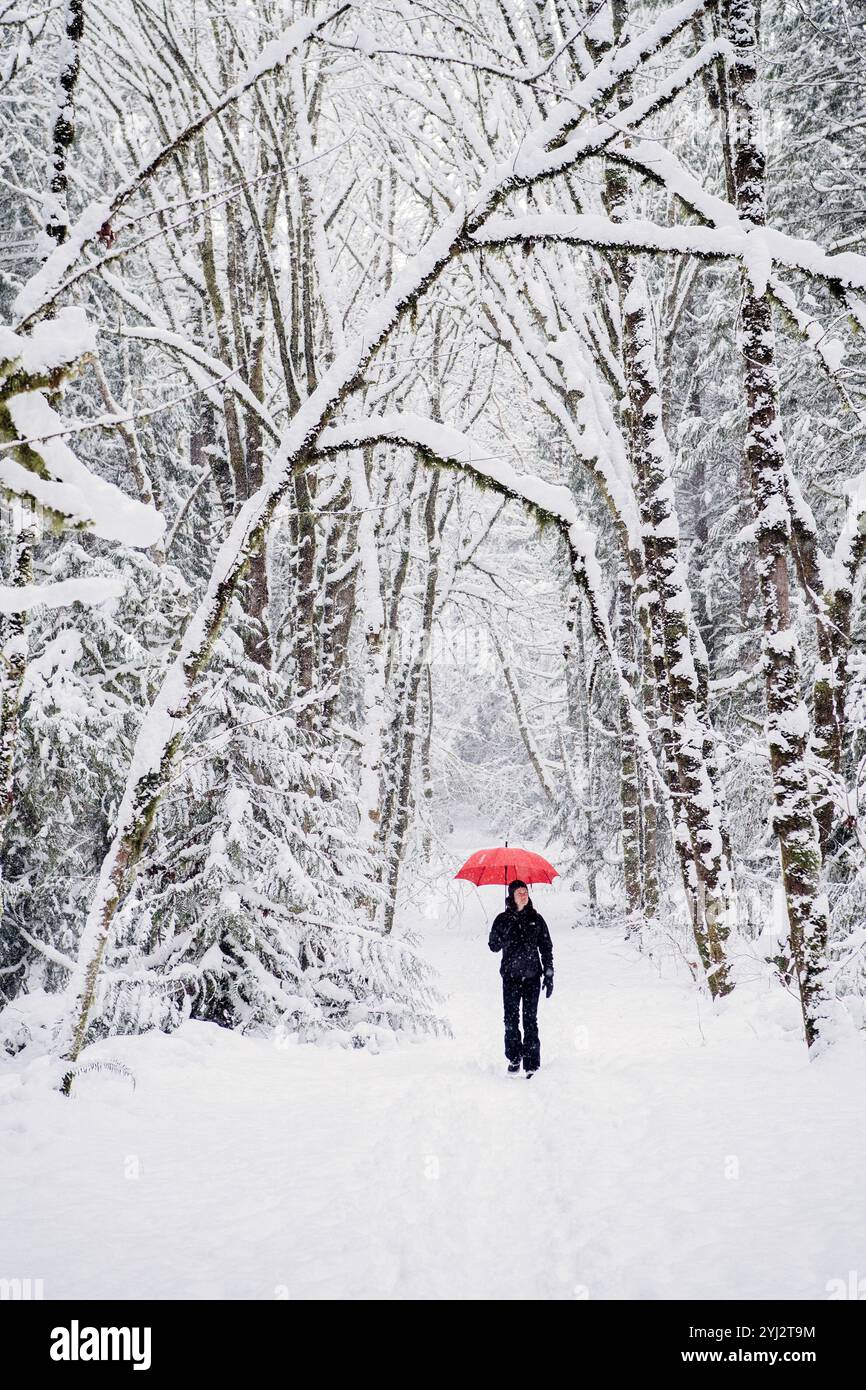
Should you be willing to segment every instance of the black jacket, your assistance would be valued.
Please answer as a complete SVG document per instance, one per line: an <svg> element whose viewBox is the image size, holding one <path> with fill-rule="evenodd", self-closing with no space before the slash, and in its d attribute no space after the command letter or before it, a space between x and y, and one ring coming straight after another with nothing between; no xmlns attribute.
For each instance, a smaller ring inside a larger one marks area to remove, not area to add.
<svg viewBox="0 0 866 1390"><path fill-rule="evenodd" d="M529 902L521 912L511 905L496 917L492 925L488 943L491 951L503 951L499 974L513 978L531 978L543 974L552 981L553 975L553 958L552 943L548 928L543 918Z"/></svg>

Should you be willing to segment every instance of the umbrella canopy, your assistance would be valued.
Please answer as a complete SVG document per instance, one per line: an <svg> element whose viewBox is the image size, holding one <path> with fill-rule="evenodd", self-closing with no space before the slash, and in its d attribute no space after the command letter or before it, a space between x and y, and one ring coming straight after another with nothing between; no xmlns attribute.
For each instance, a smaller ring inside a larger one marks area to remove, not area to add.
<svg viewBox="0 0 866 1390"><path fill-rule="evenodd" d="M540 855L519 847L512 847L506 846L480 850L472 854L454 877L467 880L479 886L490 884L506 885L514 879L521 879L528 884L537 882L550 883L558 875L558 871Z"/></svg>

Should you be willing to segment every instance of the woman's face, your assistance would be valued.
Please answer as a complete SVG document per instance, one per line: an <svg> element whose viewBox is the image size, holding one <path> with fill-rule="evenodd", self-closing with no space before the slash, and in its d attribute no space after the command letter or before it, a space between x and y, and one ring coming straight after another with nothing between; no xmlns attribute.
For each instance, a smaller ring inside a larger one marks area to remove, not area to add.
<svg viewBox="0 0 866 1390"><path fill-rule="evenodd" d="M529 898L528 890L524 887L522 887L515 890L515 902L518 910L522 910L528 902Z"/></svg>

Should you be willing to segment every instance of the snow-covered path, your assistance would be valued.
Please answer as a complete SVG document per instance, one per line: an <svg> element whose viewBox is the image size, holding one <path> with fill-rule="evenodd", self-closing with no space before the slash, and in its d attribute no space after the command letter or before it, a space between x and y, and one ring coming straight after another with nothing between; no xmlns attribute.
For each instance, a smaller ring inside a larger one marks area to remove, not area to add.
<svg viewBox="0 0 866 1390"><path fill-rule="evenodd" d="M853 1043L810 1065L796 1035L796 1016L732 1006L715 1015L682 978L664 978L614 932L571 928L553 893L540 904L552 928L556 965L555 995L539 1002L543 1069L530 1081L505 1074L497 958L489 953L482 914L430 927L424 944L442 971L455 1038L406 1044L382 1053L271 1044L195 1023L175 1034L112 1040L108 1052L134 1068L137 1088L100 1075L73 1104L19 1079L9 1062L0 1069L2 1277L42 1278L45 1297L302 1298L827 1298L828 1281L866 1275L866 1186L863 1182L865 1049Z"/></svg>

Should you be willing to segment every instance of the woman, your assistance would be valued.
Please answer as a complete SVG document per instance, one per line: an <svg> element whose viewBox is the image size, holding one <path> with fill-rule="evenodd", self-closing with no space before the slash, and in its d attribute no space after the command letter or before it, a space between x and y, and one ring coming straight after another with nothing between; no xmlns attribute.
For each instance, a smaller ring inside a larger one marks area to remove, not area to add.
<svg viewBox="0 0 866 1390"><path fill-rule="evenodd" d="M509 1072L517 1073L522 1060L527 1080L540 1067L540 1044L537 1022L537 1009L543 972L546 996L551 997L553 986L553 962L552 941L545 921L532 905L526 883L514 879L508 886L505 910L496 917L492 925L488 943L491 951L503 951L500 972L502 977L505 1032L505 1049ZM523 1040L520 1032L519 1015L521 1000L523 1008Z"/></svg>

